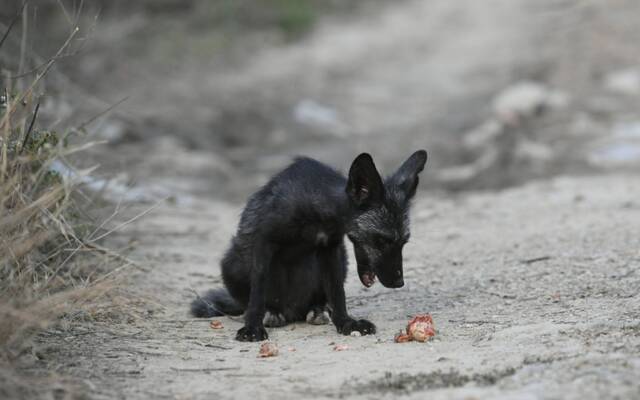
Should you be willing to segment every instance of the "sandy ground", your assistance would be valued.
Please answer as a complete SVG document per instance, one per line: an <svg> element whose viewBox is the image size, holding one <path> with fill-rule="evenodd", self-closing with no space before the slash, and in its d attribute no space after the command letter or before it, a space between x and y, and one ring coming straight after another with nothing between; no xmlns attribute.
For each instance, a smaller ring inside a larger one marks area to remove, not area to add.
<svg viewBox="0 0 640 400"><path fill-rule="evenodd" d="M640 254L640 182L636 176L617 175L604 177L561 178L495 193L472 193L451 200L420 192L412 214L413 236L405 251L405 287L394 291L377 285L366 290L351 272L347 283L348 307L354 316L370 318L380 330L374 337L346 337L337 334L333 326L292 325L268 330L271 339L280 346L280 356L268 359L257 359L259 343L237 343L233 338L241 322L221 317L224 329L212 331L207 320L191 319L186 312L194 290L201 291L220 284L218 262L235 227L240 206L194 197L188 204L163 206L127 227L121 240L129 238L140 241L133 257L148 267L131 282L136 292L156 300L163 310L137 323L70 332L59 338L65 344L57 348L48 358L58 372L82 378L93 398L257 398L426 398L573 398L577 399L634 398L640 395L640 299L638 295ZM428 343L393 344L393 334L403 327L411 314L431 312L437 326L437 337ZM334 344L347 344L347 351L333 351Z"/></svg>

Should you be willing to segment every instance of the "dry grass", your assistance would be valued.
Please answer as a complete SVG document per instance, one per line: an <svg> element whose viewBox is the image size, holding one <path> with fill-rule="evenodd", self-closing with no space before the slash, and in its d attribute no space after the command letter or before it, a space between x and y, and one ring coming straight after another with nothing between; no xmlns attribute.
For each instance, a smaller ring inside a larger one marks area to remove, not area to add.
<svg viewBox="0 0 640 400"><path fill-rule="evenodd" d="M104 224L94 224L85 211L94 205L79 189L77 180L67 179L51 169L52 162L65 162L68 155L86 147L87 142L78 147L67 144L78 129L70 129L63 135L38 127L38 115L44 79L57 59L66 52L78 30L73 28L70 36L55 55L44 63L38 63L31 74L19 75L26 65L23 39L16 71L11 71L0 56L1 77L0 120L0 322L0 396L31 396L34 391L26 389L24 377L15 372L14 367L31 348L35 334L64 318L72 320L81 314L85 320L109 311L114 297L113 290L118 284L119 275L113 271L119 271L129 264L125 258L100 246L98 238L105 236ZM12 28L21 25L14 22L21 19L24 39L27 23L22 14L5 27L0 24L0 48L9 42Z"/></svg>

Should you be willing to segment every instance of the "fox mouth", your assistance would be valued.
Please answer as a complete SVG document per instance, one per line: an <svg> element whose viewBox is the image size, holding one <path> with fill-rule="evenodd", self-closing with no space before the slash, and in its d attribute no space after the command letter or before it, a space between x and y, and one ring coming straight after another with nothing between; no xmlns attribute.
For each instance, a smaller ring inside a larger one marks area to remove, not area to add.
<svg viewBox="0 0 640 400"><path fill-rule="evenodd" d="M372 286L375 283L376 279L376 275L373 271L368 271L361 274L359 274L360 279L363 285L368 288Z"/></svg>

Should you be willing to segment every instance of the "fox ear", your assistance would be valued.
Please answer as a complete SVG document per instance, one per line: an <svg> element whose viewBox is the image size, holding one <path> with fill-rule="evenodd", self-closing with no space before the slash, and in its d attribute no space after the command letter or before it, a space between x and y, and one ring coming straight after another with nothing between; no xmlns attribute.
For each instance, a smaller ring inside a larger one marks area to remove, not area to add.
<svg viewBox="0 0 640 400"><path fill-rule="evenodd" d="M409 157L395 173L391 178L391 182L404 193L405 199L410 199L415 195L419 180L418 175L424 168L427 158L427 152L424 150L418 150Z"/></svg>
<svg viewBox="0 0 640 400"><path fill-rule="evenodd" d="M362 153L354 160L350 168L348 181L346 191L352 202L358 207L365 207L378 202L382 201L384 189L383 183L370 154L366 153Z"/></svg>

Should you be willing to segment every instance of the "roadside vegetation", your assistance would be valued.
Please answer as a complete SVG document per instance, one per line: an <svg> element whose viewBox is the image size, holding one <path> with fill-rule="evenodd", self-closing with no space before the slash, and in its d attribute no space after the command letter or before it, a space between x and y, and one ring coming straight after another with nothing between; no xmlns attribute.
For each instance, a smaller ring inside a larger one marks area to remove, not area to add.
<svg viewBox="0 0 640 400"><path fill-rule="evenodd" d="M23 6L7 25L0 25L0 322L0 398L31 397L60 382L60 378L31 376L23 372L38 361L34 338L45 329L61 323L71 330L76 322L97 321L112 313L122 271L131 264L126 258L102 246L100 242L113 231L108 229L117 213L105 218L103 211L114 207L94 193L84 193L82 186L92 170L80 171L73 169L70 158L92 145L83 135L84 125L61 130L51 130L41 124L39 118L45 99L49 101L45 81L57 60L69 55L79 32L74 28L58 51L48 59L41 60L27 50L27 7Z"/></svg>

